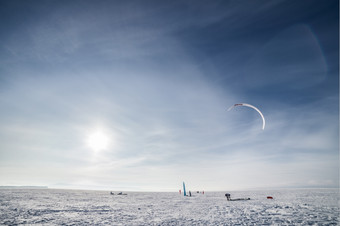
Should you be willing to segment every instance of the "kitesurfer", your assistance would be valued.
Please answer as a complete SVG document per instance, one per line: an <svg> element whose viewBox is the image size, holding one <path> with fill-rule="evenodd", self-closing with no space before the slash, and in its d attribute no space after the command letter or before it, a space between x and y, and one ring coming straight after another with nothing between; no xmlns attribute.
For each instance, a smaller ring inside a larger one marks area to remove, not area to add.
<svg viewBox="0 0 340 226"><path fill-rule="evenodd" d="M228 201L230 201L231 197L230 199L231 195L228 193L225 194L225 195Z"/></svg>

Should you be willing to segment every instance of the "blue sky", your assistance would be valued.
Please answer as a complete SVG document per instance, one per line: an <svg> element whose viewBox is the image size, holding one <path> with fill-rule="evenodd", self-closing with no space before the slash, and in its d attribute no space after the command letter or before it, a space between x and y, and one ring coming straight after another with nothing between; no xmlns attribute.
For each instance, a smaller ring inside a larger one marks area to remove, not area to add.
<svg viewBox="0 0 340 226"><path fill-rule="evenodd" d="M121 1L4 1L0 1L0 185L43 185L55 188L67 188L154 191L176 191L181 188L182 181L186 181L188 187L194 190L219 190L304 187L339 187L339 20L338 1ZM253 109L240 107L227 111L234 103L249 103L259 108L266 119L266 127L263 131L261 118ZM99 139L90 144L97 133Z"/></svg>

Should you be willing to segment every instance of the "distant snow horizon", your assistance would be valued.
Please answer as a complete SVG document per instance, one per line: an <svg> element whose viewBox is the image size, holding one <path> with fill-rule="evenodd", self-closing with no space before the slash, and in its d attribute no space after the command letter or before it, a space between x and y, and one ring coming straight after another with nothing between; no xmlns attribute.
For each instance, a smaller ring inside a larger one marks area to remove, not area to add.
<svg viewBox="0 0 340 226"><path fill-rule="evenodd" d="M256 191L277 190L291 190L298 189L296 190L305 189L340 189L337 187L321 187L316 186L312 187L313 186L307 187L292 187L294 186L286 187L264 187L242 188L238 188L240 189L233 188L227 189L229 188L221 189L194 189L196 188L191 189L190 187L185 190L190 191L195 193L198 191L203 192L201 191L208 192L215 192L236 191ZM145 189L138 189L132 190L134 189L114 188L99 188L101 187L93 188L69 187L50 187L45 186L49 189L66 190L74 190L95 191L111 191L138 192L174 192L179 193L180 189L182 193L183 192L183 188L181 187L176 188L178 189L158 189L160 190L152 189L147 190Z"/></svg>
<svg viewBox="0 0 340 226"><path fill-rule="evenodd" d="M49 189L49 187L47 186L28 186L22 185L24 186L0 186L0 189Z"/></svg>
<svg viewBox="0 0 340 226"><path fill-rule="evenodd" d="M183 193L183 188L173 189L158 189L160 190L152 189L148 190L142 189L138 189L132 190L134 189L114 188L110 188L104 187L106 188L95 187L97 188L91 187L92 188L86 187L66 187L36 186L19 185L15 186L0 186L0 189L39 189L62 190L68 190L91 191L111 191L116 192L120 191L136 193L145 192L164 192L168 193L169 192L179 193L180 189ZM194 193L205 191L203 192L224 192L229 191L227 192L240 191L253 191L288 190L294 190L313 189L311 190L317 189L321 189L329 190L340 189L337 187L326 187L312 186L298 187L289 186L285 187L262 187L244 188L234 189L236 188L228 189L229 188L223 189L205 189L207 190L198 189L186 189Z"/></svg>

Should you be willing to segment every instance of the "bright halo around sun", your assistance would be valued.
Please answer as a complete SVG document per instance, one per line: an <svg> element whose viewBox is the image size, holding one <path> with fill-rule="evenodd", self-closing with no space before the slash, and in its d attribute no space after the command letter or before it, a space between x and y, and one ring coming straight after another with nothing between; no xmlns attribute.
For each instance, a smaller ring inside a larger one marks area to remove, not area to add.
<svg viewBox="0 0 340 226"><path fill-rule="evenodd" d="M89 135L88 140L87 142L89 147L91 148L96 152L107 149L108 148L109 140L108 136L103 132L101 131L96 131Z"/></svg>

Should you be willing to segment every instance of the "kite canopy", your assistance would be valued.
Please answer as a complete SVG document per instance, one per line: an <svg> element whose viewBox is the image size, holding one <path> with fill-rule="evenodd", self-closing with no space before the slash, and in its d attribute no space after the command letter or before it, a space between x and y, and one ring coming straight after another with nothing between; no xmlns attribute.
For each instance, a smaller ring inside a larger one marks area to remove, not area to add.
<svg viewBox="0 0 340 226"><path fill-rule="evenodd" d="M265 119L262 113L259 109L252 105L245 103L238 103L240 104L235 104L228 109L228 111L229 111L235 107L239 106L243 106L252 108L258 112L262 118L263 122L262 128L264 131L265 125Z"/></svg>

